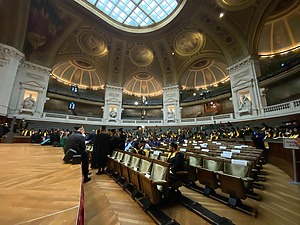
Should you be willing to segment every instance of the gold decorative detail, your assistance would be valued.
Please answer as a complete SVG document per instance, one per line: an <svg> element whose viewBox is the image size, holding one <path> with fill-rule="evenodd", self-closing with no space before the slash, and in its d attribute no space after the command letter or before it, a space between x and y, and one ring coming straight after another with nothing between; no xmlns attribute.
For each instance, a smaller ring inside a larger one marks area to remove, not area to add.
<svg viewBox="0 0 300 225"><path fill-rule="evenodd" d="M124 93L131 95L134 95L139 97L144 96L154 96L161 95L163 91L162 86L162 84L158 81L150 74L137 74L132 76L130 80L127 80L125 84L124 85Z"/></svg>
<svg viewBox="0 0 300 225"><path fill-rule="evenodd" d="M103 39L100 34L97 33L92 31L85 31L80 34L79 39L80 45L83 50L91 54L96 55L103 55L107 53L107 48L105 43Z"/></svg>
<svg viewBox="0 0 300 225"><path fill-rule="evenodd" d="M142 66L145 67L151 64L153 60L153 54L151 50L143 46L136 46L135 49L134 47L130 53L130 57L133 63L138 66Z"/></svg>
<svg viewBox="0 0 300 225"><path fill-rule="evenodd" d="M199 33L193 32L187 32L180 34L175 41L175 48L177 53L183 56L189 56L194 54L198 51L203 47L205 43L204 36Z"/></svg>
<svg viewBox="0 0 300 225"><path fill-rule="evenodd" d="M79 88L84 88L82 89L90 88L95 90L104 88L104 81L101 75L100 74L92 64L87 61L83 59L73 59L66 62L61 62L54 66L52 73L53 78L57 79L59 81L71 86L75 84L76 83Z"/></svg>
<svg viewBox="0 0 300 225"><path fill-rule="evenodd" d="M203 59L196 62L189 67L183 74L180 80L180 83L184 90L185 89L206 89L210 86L216 86L221 82L225 82L229 80L228 72L227 72L226 68L227 66L223 63L219 62L209 59Z"/></svg>
<svg viewBox="0 0 300 225"><path fill-rule="evenodd" d="M266 57L271 57L277 54L285 54L299 49L300 45L298 30L299 30L298 25L299 24L295 22L300 20L300 5L294 9L295 4L288 8L284 11L273 15L269 17L263 28L259 42L258 49L259 55ZM278 9L276 12L281 10Z"/></svg>

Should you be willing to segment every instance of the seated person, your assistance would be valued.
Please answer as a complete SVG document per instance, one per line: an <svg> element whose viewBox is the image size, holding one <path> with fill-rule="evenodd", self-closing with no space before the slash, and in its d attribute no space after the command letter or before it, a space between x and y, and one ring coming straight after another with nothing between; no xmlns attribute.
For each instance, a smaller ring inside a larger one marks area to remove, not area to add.
<svg viewBox="0 0 300 225"><path fill-rule="evenodd" d="M179 152L178 147L179 146L175 143L173 141L170 145L169 150L170 152L168 156L167 162L170 163L170 167L171 173L169 179L170 184L172 187L172 183L183 180L182 179L182 177L176 173L180 172L178 171L184 171L184 157L183 153Z"/></svg>
<svg viewBox="0 0 300 225"><path fill-rule="evenodd" d="M131 147L131 152L136 153L134 154L139 154L145 156L146 154L144 150L143 151L143 146L141 146L140 142L135 142L132 148Z"/></svg>

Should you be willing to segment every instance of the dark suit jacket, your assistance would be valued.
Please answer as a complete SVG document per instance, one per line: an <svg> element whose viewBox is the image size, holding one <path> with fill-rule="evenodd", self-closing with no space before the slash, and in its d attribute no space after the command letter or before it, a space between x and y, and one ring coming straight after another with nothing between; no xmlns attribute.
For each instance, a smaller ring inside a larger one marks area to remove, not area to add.
<svg viewBox="0 0 300 225"><path fill-rule="evenodd" d="M168 158L167 162L170 163L170 168L173 174L174 173L175 173L179 171L183 171L184 169L184 157L183 153L179 152L178 151L174 157L172 157Z"/></svg>
<svg viewBox="0 0 300 225"><path fill-rule="evenodd" d="M84 138L82 134L80 132L76 131L73 134L68 137L66 141L66 145L64 146L64 150L65 154L69 149L71 149L75 150L78 154L82 155L83 152L85 152L86 147Z"/></svg>

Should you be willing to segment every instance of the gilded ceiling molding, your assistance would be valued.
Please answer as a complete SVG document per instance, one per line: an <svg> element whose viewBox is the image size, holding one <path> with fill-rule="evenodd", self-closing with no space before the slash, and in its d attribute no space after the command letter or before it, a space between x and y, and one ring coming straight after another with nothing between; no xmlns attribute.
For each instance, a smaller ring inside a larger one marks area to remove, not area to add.
<svg viewBox="0 0 300 225"><path fill-rule="evenodd" d="M162 83L155 79L153 75L145 73L140 73L142 74L136 74L126 81L124 85L124 93L131 95L134 95L139 97L144 96L156 96L161 95L163 91L163 88Z"/></svg>
<svg viewBox="0 0 300 225"><path fill-rule="evenodd" d="M229 78L228 73L226 69L226 65L223 63L216 61L212 59L202 59L197 61L193 64L185 71L181 77L180 82L182 89L206 89L211 86L218 86L219 83L223 83L229 81Z"/></svg>
<svg viewBox="0 0 300 225"><path fill-rule="evenodd" d="M105 84L102 77L101 76L98 71L94 66L94 65L87 61L83 59L72 59L67 61L61 62L55 65L52 71L52 74L53 78L70 86L74 84L75 84L80 88L84 89L89 88L96 90L101 89L103 89Z"/></svg>
<svg viewBox="0 0 300 225"><path fill-rule="evenodd" d="M278 54L285 54L291 51L298 50L300 47L299 22L300 20L300 8L299 1L294 1L294 4L287 5L285 9L280 5L278 6L265 24L261 34L258 46L258 54L265 57L269 57Z"/></svg>

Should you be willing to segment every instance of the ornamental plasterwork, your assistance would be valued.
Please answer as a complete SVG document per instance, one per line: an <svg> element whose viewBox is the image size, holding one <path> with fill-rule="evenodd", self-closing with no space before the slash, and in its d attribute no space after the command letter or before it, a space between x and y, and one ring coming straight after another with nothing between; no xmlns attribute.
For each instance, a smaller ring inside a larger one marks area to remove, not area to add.
<svg viewBox="0 0 300 225"><path fill-rule="evenodd" d="M51 68L49 68L42 66L26 61L26 62L21 64L22 67L26 69L28 69L34 71L41 72L47 75L49 75L51 71Z"/></svg>
<svg viewBox="0 0 300 225"><path fill-rule="evenodd" d="M24 56L24 54L13 48L9 46L4 45L0 43L0 56L1 66L3 61L4 65L9 62L10 57L12 57L18 60L19 62Z"/></svg>
<svg viewBox="0 0 300 225"><path fill-rule="evenodd" d="M205 43L205 39L204 36L197 32L193 32L189 31L190 32L185 32L181 34L176 38L175 43L175 49L178 54L182 56L189 56L194 54L204 47Z"/></svg>
<svg viewBox="0 0 300 225"><path fill-rule="evenodd" d="M242 60L241 60L238 62L228 67L227 69L229 73L230 74L234 72L238 71L243 68L248 67L246 66L250 65L253 60L250 55L249 57L247 57Z"/></svg>
<svg viewBox="0 0 300 225"><path fill-rule="evenodd" d="M137 46L133 48L130 53L130 58L133 63L137 66L141 67L145 67L151 64L153 60L153 52L148 48L144 46Z"/></svg>
<svg viewBox="0 0 300 225"><path fill-rule="evenodd" d="M107 47L104 40L100 34L96 32L89 30L85 31L84 31L80 34L78 38L79 44L82 50L90 54L99 56L103 55L107 53Z"/></svg>

